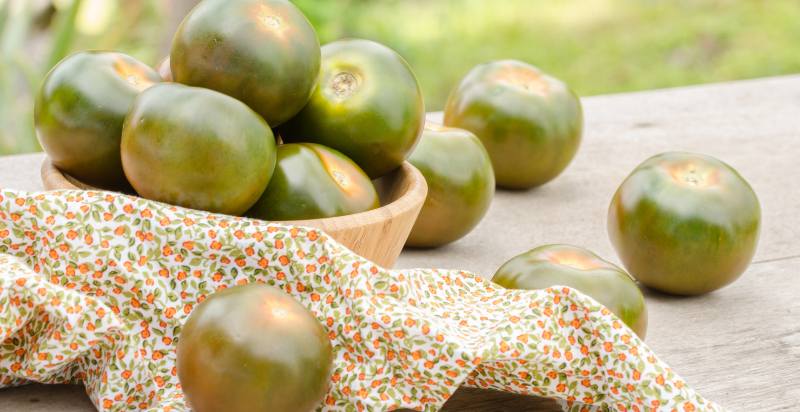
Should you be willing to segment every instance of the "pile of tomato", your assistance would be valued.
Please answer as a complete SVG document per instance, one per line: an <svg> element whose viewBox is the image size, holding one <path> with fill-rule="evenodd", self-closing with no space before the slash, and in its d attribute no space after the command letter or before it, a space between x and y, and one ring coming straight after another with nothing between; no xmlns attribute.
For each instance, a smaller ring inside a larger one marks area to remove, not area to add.
<svg viewBox="0 0 800 412"><path fill-rule="evenodd" d="M381 206L373 181L388 174L408 160L423 173L430 189L407 244L416 247L437 247L460 239L475 228L489 209L496 187L521 191L548 183L565 170L577 153L584 129L581 101L563 82L526 63L511 60L490 62L472 69L454 89L445 108L443 125L427 121L421 90L412 69L398 53L379 43L359 39L343 40L320 46L315 30L301 11L286 0L204 0L186 16L174 37L170 55L155 69L123 53L91 51L70 55L49 73L36 100L35 121L40 142L55 166L79 180L101 188L135 193L145 198L207 211L282 221L331 217L363 212ZM608 307L642 338L647 324L645 301L637 283L668 293L688 295L710 292L735 280L748 266L757 246L761 207L750 185L729 165L706 155L675 152L653 156L635 169L614 194L608 213L608 233L627 271L582 248L568 245L543 245L512 259L498 270L492 281L509 288L538 289L561 284L576 288ZM178 372L188 400L195 410L263 410L306 411L315 408L326 391L333 354L323 326L302 306L283 293L265 286L246 286L220 292L199 305L184 327L178 347Z"/></svg>

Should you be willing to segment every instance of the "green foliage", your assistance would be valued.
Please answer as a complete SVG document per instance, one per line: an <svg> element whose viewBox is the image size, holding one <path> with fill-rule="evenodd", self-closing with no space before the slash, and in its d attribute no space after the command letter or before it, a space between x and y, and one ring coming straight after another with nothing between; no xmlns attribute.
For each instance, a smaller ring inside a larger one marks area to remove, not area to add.
<svg viewBox="0 0 800 412"><path fill-rule="evenodd" d="M413 67L424 89L428 110L441 109L450 91L471 67L490 60L512 58L526 61L567 82L582 96L800 72L800 51L797 46L800 35L800 3L796 0L528 0L293 0L317 27L322 43L345 37L362 37L385 43L403 55ZM154 65L166 52L175 23L173 13L186 7L193 0L101 0L113 5L113 14L101 33L83 34L75 21L79 8L96 7L100 0L60 0L56 15L44 25L32 6L46 0L0 0L0 153L37 150L32 125L32 98L41 80L53 63L71 51L90 48L118 49Z"/></svg>
<svg viewBox="0 0 800 412"><path fill-rule="evenodd" d="M38 85L37 76L24 57L22 47L32 22L32 12L30 3L15 3L5 2L0 4L0 56L0 153L24 151L30 151L36 148L32 130L32 121L30 117L32 102L29 93L24 93L25 89L30 90ZM20 86L21 81L25 83Z"/></svg>
<svg viewBox="0 0 800 412"><path fill-rule="evenodd" d="M342 37L363 37L383 42L401 53L413 66L425 91L428 109L442 109L449 92L471 67L489 60L511 58L527 61L566 81L581 95L587 95L657 88L781 74L800 71L800 52L797 41L800 36L800 2L793 0L752 1L748 0L507 0L491 2L483 0L425 0L339 1L295 0L318 27L323 43Z"/></svg>
<svg viewBox="0 0 800 412"><path fill-rule="evenodd" d="M78 26L79 14L94 2L83 0L69 0L59 1L60 9L45 2L28 0L0 0L0 154L32 152L40 149L34 133L33 110L35 95L46 73L58 62L72 52L84 49L118 49L149 62L155 62L162 44L163 1L155 0L113 1L117 13L106 22L105 29L100 32L90 34L82 33Z"/></svg>

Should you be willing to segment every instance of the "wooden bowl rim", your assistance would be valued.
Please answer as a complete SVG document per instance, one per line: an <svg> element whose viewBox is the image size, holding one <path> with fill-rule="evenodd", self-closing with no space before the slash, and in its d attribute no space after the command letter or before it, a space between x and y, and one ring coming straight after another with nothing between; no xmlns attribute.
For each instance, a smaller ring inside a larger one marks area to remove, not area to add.
<svg viewBox="0 0 800 412"><path fill-rule="evenodd" d="M418 169L406 161L393 173L398 174L397 178L410 181L409 187L395 200L378 208L364 212L336 217L306 220L280 221L275 222L299 226L330 227L336 230L350 230L373 224L380 223L397 216L421 207L426 198L428 189L425 178ZM41 177L46 190L92 190L101 191L105 190L84 183L63 172L54 165L48 156L45 156L41 169Z"/></svg>

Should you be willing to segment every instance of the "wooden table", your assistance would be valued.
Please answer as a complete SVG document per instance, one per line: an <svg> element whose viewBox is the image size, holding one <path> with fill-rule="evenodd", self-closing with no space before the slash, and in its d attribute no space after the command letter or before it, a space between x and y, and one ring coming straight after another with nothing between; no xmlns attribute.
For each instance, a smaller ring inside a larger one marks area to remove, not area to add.
<svg viewBox="0 0 800 412"><path fill-rule="evenodd" d="M405 251L397 267L436 267L465 269L490 276L499 265L512 256L544 243L570 243L585 246L608 258L618 261L605 234L606 207L619 182L640 162L651 155L672 149L708 153L735 166L757 191L763 206L763 228L759 248L752 265L737 283L709 295L693 298L677 298L647 293L650 321L647 343L702 394L733 410L750 411L800 410L800 75L694 87L585 98L586 128L584 143L573 164L560 178L538 189L525 192L499 192L487 217L474 232L458 243L438 250ZM0 391L0 411L83 411L92 409L81 388L33 386ZM448 404L448 411L500 411L555 410L550 402L512 395L461 390ZM0 187L40 191L39 166L42 158L39 154L0 158Z"/></svg>

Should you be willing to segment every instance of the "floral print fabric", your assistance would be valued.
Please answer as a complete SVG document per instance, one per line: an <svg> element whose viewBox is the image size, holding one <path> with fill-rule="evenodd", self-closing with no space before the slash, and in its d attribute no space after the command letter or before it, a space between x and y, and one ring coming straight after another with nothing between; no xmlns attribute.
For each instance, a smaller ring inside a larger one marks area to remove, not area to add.
<svg viewBox="0 0 800 412"><path fill-rule="evenodd" d="M30 193L1 190L0 195L0 388L32 381L48 383L83 383L98 410L187 411L176 372L175 349L182 325L196 305L219 289L260 281L280 288L311 310L325 328L334 347L335 362L329 391L319 410L367 411L406 408L435 412L461 384L556 398L569 410L676 411L722 410L693 391L616 317L592 299L566 287L535 291L508 291L467 272L435 270L386 270L356 255L316 230L192 211L120 194L73 191Z"/></svg>

